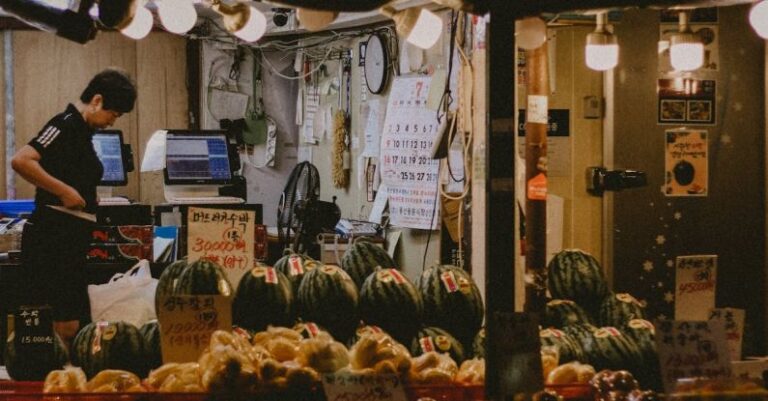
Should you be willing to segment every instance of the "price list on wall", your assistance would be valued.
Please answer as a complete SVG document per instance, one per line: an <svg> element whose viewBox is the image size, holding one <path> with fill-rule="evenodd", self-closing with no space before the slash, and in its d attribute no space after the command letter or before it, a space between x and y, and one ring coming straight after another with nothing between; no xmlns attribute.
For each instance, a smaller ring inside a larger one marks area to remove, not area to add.
<svg viewBox="0 0 768 401"><path fill-rule="evenodd" d="M431 151L439 130L436 111L427 108L427 102L431 77L425 76L397 77L392 83L381 141L382 182L387 186L391 224L395 226L420 229L437 229L439 220L438 184L439 176L439 160L431 159Z"/></svg>

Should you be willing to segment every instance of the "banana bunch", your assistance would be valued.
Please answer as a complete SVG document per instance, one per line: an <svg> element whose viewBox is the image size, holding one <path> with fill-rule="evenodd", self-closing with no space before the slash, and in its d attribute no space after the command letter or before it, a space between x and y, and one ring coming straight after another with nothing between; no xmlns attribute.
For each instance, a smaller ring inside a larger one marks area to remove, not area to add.
<svg viewBox="0 0 768 401"><path fill-rule="evenodd" d="M548 375L545 382L547 384L582 384L589 383L595 375L595 369L590 365L577 362L571 362L559 366L552 370Z"/></svg>
<svg viewBox="0 0 768 401"><path fill-rule="evenodd" d="M292 329L283 327L270 327L265 331L255 334L252 340L253 345L263 347L276 361L283 362L294 360L298 355L298 346L303 337L296 331Z"/></svg>
<svg viewBox="0 0 768 401"><path fill-rule="evenodd" d="M203 392L200 382L200 375L199 364L196 362L188 363L168 363L152 371L147 378L147 384L161 392Z"/></svg>
<svg viewBox="0 0 768 401"><path fill-rule="evenodd" d="M125 392L145 392L146 390L141 383L141 379L134 373L122 370L110 369L101 371L89 381L86 384L86 391L98 393Z"/></svg>
<svg viewBox="0 0 768 401"><path fill-rule="evenodd" d="M475 358L470 360L466 360L462 363L456 376L456 381L462 384L469 385L482 385L485 381L485 359Z"/></svg>
<svg viewBox="0 0 768 401"><path fill-rule="evenodd" d="M401 344L397 342L388 335L384 333L370 333L362 336L352 347L350 351L350 367L352 372L358 374L392 374L403 375L407 374L411 366L411 360L409 351Z"/></svg>
<svg viewBox="0 0 768 401"><path fill-rule="evenodd" d="M414 383L429 384L440 384L451 383L459 370L455 362L448 354L431 351L412 359L409 374L409 380Z"/></svg>
<svg viewBox="0 0 768 401"><path fill-rule="evenodd" d="M43 393L61 393L84 392L86 391L86 376L82 369L78 367L68 366L60 370L54 370L48 373L44 382Z"/></svg>
<svg viewBox="0 0 768 401"><path fill-rule="evenodd" d="M200 383L204 391L213 392L232 392L238 394L245 394L255 391L258 380L258 361L253 361L249 357L253 347L244 336L230 332L218 330L212 334L209 346L202 354L198 361L200 372Z"/></svg>
<svg viewBox="0 0 768 401"><path fill-rule="evenodd" d="M331 336L327 334L321 334L314 338L302 340L299 344L298 349L298 355L296 360L300 366L311 368L320 373L333 373L345 367L349 364L349 354L347 348L342 344L333 340Z"/></svg>

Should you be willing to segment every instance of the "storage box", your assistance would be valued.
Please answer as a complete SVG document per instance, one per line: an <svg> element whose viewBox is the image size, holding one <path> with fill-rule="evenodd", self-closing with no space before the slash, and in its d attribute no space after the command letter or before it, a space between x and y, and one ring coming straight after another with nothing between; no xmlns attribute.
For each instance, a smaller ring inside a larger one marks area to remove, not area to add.
<svg viewBox="0 0 768 401"><path fill-rule="evenodd" d="M152 244L142 244L135 243L131 244L91 244L88 249L87 256L88 263L110 263L137 262L142 259L152 260Z"/></svg>
<svg viewBox="0 0 768 401"><path fill-rule="evenodd" d="M320 234L321 262L327 264L333 264L340 265L341 259L344 255L346 251L351 245L355 239L360 237L345 238L338 234ZM385 244L384 238L373 236L366 236L365 239L383 248L384 248ZM387 267L395 267L393 266L384 266Z"/></svg>
<svg viewBox="0 0 768 401"><path fill-rule="evenodd" d="M99 226L93 229L91 235L91 243L108 243L112 244L127 243L152 244L153 227L150 225L127 225L123 226Z"/></svg>

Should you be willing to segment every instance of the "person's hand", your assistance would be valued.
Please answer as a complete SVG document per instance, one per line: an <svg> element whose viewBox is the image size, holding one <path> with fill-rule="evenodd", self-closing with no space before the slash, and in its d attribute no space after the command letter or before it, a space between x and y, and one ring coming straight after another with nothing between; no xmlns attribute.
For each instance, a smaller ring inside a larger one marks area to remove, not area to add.
<svg viewBox="0 0 768 401"><path fill-rule="evenodd" d="M68 186L65 191L61 194L59 196L63 206L69 209L73 209L77 210L82 209L87 205L84 199L75 189L70 186Z"/></svg>

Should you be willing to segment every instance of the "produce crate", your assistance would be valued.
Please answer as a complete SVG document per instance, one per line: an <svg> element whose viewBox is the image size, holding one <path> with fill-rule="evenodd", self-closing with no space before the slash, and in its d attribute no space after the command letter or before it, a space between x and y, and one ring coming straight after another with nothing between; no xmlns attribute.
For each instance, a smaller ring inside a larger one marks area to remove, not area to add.
<svg viewBox="0 0 768 401"><path fill-rule="evenodd" d="M594 387L589 384L549 384L544 387L548 390L552 390L562 397L566 401L595 401L596 395Z"/></svg>
<svg viewBox="0 0 768 401"><path fill-rule="evenodd" d="M409 401L418 401L422 399L425 399L437 401L459 401L470 400L467 396L465 387L463 386L452 384L444 384L442 385L406 385L405 388L406 395Z"/></svg>

